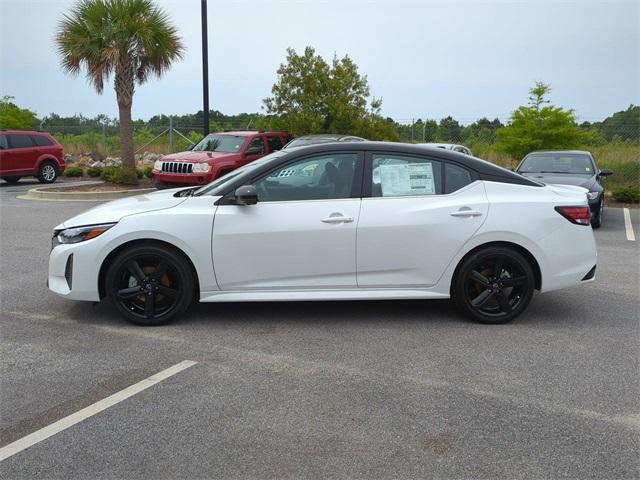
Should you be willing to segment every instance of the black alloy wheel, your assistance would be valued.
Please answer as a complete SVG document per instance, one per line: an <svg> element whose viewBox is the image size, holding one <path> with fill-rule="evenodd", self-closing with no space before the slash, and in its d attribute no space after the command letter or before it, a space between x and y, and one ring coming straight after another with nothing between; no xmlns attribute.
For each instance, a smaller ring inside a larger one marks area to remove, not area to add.
<svg viewBox="0 0 640 480"><path fill-rule="evenodd" d="M150 244L135 246L119 254L111 264L106 279L107 292L113 304L125 318L139 325L153 326L167 323L187 309L193 299L194 281L192 270L182 255L172 249Z"/></svg>
<svg viewBox="0 0 640 480"><path fill-rule="evenodd" d="M454 280L454 299L459 308L480 323L491 324L499 324L509 322L525 310L533 295L535 279L532 268L526 258L513 249L502 247L491 247L481 250L464 260Z"/></svg>

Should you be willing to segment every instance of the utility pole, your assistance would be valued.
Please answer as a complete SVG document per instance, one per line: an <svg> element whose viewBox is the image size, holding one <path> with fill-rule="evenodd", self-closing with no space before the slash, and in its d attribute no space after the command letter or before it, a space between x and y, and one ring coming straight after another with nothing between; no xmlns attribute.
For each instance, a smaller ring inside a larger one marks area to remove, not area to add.
<svg viewBox="0 0 640 480"><path fill-rule="evenodd" d="M201 0L201 11L202 33L202 54L203 76L203 112L204 120L203 131L205 137L209 134L209 99L208 64L208 51L207 18L207 0Z"/></svg>

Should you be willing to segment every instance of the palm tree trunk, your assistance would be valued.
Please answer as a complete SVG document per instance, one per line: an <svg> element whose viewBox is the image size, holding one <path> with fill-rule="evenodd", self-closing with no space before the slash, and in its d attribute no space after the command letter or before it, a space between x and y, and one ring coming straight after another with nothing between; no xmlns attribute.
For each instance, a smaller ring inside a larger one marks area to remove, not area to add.
<svg viewBox="0 0 640 480"><path fill-rule="evenodd" d="M122 163L123 167L135 169L135 164L133 138L133 125L131 112L134 90L134 74L133 67L130 63L123 61L126 66L116 71L115 78L115 88L119 111L121 153Z"/></svg>
<svg viewBox="0 0 640 480"><path fill-rule="evenodd" d="M121 145L121 158L123 167L128 168L135 168L134 148L133 141L133 125L131 113L131 104L123 104L119 102L119 129Z"/></svg>

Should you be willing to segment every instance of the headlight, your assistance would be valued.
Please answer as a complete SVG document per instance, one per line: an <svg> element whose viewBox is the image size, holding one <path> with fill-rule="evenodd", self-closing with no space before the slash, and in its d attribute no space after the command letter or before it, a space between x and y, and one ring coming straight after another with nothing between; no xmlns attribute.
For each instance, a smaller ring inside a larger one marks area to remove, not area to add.
<svg viewBox="0 0 640 480"><path fill-rule="evenodd" d="M99 236L116 224L114 223L107 224L93 225L65 229L54 233L52 240L52 248L61 244L70 244L82 242Z"/></svg>
<svg viewBox="0 0 640 480"><path fill-rule="evenodd" d="M194 163L193 166L193 170L191 170L195 173L205 173L209 171L210 169L210 165L206 163Z"/></svg>
<svg viewBox="0 0 640 480"><path fill-rule="evenodd" d="M163 162L160 160L156 160L153 167L153 170L161 171L162 169Z"/></svg>
<svg viewBox="0 0 640 480"><path fill-rule="evenodd" d="M588 192L587 195L588 199L591 200L595 200L599 197L600 193L601 192Z"/></svg>

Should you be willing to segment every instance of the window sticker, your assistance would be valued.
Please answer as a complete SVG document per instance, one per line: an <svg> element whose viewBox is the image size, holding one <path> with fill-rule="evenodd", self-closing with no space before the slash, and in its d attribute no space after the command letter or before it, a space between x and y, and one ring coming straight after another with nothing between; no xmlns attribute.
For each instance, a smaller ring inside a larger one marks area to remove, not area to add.
<svg viewBox="0 0 640 480"><path fill-rule="evenodd" d="M400 164L382 165L378 167L381 186L383 196L429 195L435 193L435 187L432 164L430 163L406 163Z"/></svg>

